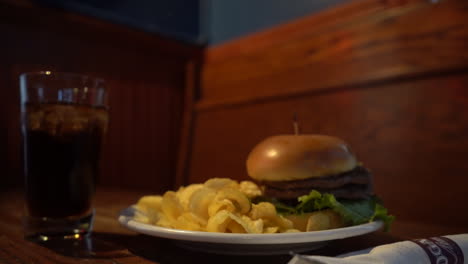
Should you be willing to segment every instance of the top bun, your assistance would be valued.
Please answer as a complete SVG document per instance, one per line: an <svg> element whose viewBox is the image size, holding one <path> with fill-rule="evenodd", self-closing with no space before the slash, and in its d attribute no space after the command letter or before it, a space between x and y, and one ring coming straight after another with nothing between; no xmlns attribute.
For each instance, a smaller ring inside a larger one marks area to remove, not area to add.
<svg viewBox="0 0 468 264"><path fill-rule="evenodd" d="M287 181L300 180L319 177L331 176L352 170L357 166L357 161L354 155L350 151L348 145L342 140L336 137L321 135L280 135L267 138L258 144L250 153L247 160L247 171L250 177L259 181Z"/></svg>

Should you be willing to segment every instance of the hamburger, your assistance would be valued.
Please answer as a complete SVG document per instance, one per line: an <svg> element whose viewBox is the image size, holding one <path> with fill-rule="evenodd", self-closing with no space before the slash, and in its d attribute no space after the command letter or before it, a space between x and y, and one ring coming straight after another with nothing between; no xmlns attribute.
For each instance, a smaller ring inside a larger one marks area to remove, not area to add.
<svg viewBox="0 0 468 264"><path fill-rule="evenodd" d="M336 137L321 135L280 135L267 138L254 147L247 158L247 174L263 188L263 196L257 201L267 201L274 204L278 212L291 219L301 229L310 229L305 227L314 213L320 212L328 218L331 224L325 229L351 225L357 225L377 219L383 220L387 230L394 217L388 215L380 200L374 195L372 177L370 171L361 164L344 141Z"/></svg>

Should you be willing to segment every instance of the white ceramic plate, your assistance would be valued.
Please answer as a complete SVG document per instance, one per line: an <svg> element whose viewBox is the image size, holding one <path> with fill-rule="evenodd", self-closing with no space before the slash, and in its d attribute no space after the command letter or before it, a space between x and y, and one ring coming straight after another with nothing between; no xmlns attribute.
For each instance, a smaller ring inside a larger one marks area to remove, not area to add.
<svg viewBox="0 0 468 264"><path fill-rule="evenodd" d="M383 225L382 221L378 221L355 226L320 231L293 233L263 234L243 234L217 233L194 231L189 231L160 227L139 222L134 220L135 208L132 206L121 211L118 219L121 224L127 228L136 232L152 236L171 239L177 241L179 246L199 251L203 251L212 253L231 254L286 254L292 252L301 252L316 249L324 245L329 241L362 235L379 230Z"/></svg>

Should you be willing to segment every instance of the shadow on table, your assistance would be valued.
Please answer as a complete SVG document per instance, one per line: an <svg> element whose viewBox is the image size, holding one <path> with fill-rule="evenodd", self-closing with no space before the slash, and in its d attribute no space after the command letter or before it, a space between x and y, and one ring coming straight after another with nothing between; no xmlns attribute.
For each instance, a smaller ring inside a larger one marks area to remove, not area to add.
<svg viewBox="0 0 468 264"><path fill-rule="evenodd" d="M90 236L84 236L77 239L49 239L45 241L31 241L52 251L60 255L70 257L76 258L99 259L111 259L132 256L132 254L123 246L108 240L108 235L101 236L101 234L94 234Z"/></svg>
<svg viewBox="0 0 468 264"><path fill-rule="evenodd" d="M137 236L126 237L122 243L128 243L124 246L133 254L149 260L163 264L182 263L227 263L246 264L253 263L257 264L262 263L268 263L272 264L277 263L286 263L291 259L291 255L259 256L251 255L247 256L229 255L229 249L227 249L226 254L217 254L194 251L179 247L173 240L159 238L143 235L135 235Z"/></svg>
<svg viewBox="0 0 468 264"><path fill-rule="evenodd" d="M251 264L267 263L271 264L280 263L285 264L292 258L291 254L259 256L260 255L229 255L229 248L227 248L225 254L215 254L198 252L180 248L176 245L174 241L154 238L148 236L140 235L133 238L136 242L132 244L143 243L146 245L153 245L148 248L148 246L133 247L129 244L128 248L133 254L158 261L162 264L181 263L220 263ZM375 232L370 234L355 237L332 241L321 248L299 253L304 254L329 256L333 256L373 247L384 244L393 243L402 239L385 232Z"/></svg>
<svg viewBox="0 0 468 264"><path fill-rule="evenodd" d="M205 253L184 249L179 247L171 240L152 237L144 235L127 235L108 233L93 233L92 236L72 240L54 239L43 241L35 241L35 243L51 250L57 254L68 257L88 259L102 259L113 260L118 263L120 258L134 257L135 256L154 262L162 264L179 263L238 263L246 264L253 263L257 264L262 263L287 263L291 257L290 255L260 256L243 256L229 255L229 251L224 254L217 254Z"/></svg>
<svg viewBox="0 0 468 264"><path fill-rule="evenodd" d="M265 256L251 255L230 255L227 247L225 254L217 254L194 251L179 247L175 242L171 240L142 235L128 235L108 233L93 233L93 235L85 239L74 241L48 241L39 243L43 246L48 248L61 255L78 258L111 259L117 260L120 258L132 257L137 256L153 262L162 264L183 263L234 263L238 264L263 263L286 263L293 257L290 255L269 255ZM386 234L377 234L379 233L352 238L334 241L319 249L302 253L307 254L331 256L371 247L381 244L396 242L398 239Z"/></svg>
<svg viewBox="0 0 468 264"><path fill-rule="evenodd" d="M112 241L127 248L129 252L133 254L149 260L163 264L182 263L234 263L251 264L267 263L271 264L280 263L287 263L293 256L288 254L278 255L230 255L229 248L226 248L225 254L221 254L207 253L189 250L181 247L175 241L143 235L127 235L107 234L101 233L96 236L106 241ZM387 233L379 232L367 235L334 241L319 249L300 253L317 255L334 256L383 244L392 243L402 239L394 237Z"/></svg>

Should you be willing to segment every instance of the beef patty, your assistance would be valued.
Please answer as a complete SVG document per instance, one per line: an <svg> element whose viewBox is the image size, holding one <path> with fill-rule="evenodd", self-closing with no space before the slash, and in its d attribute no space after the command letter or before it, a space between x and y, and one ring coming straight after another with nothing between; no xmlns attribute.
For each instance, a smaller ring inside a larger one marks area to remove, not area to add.
<svg viewBox="0 0 468 264"><path fill-rule="evenodd" d="M300 196L309 194L311 190L316 190L322 193L332 193L336 198L357 199L368 198L373 192L372 176L368 170L361 166L359 166L351 171L331 176L291 181L262 181L261 183L264 187L264 192L266 196L276 198L280 200L290 200L295 199Z"/></svg>

